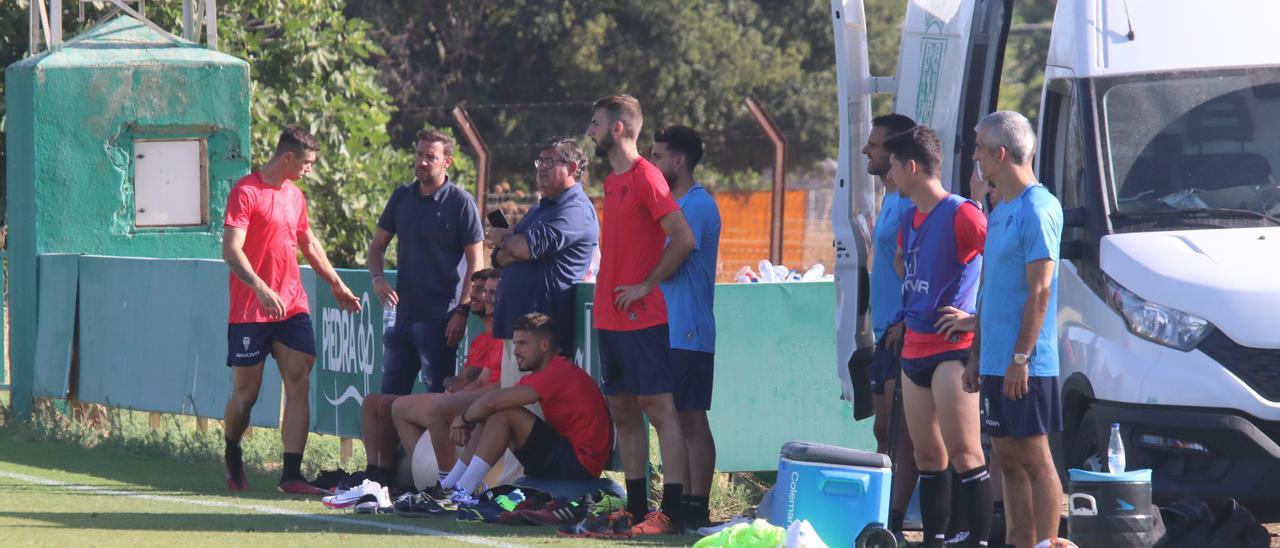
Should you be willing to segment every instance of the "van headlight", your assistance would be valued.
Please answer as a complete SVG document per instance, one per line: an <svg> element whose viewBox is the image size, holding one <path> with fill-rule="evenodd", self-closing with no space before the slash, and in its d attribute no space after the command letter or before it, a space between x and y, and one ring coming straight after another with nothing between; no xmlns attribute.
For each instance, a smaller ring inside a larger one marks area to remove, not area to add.
<svg viewBox="0 0 1280 548"><path fill-rule="evenodd" d="M1206 320L1197 316L1147 301L1130 291L1108 276L1105 281L1107 303L1124 318L1130 331L1141 338L1185 352L1193 349L1213 330L1213 325Z"/></svg>

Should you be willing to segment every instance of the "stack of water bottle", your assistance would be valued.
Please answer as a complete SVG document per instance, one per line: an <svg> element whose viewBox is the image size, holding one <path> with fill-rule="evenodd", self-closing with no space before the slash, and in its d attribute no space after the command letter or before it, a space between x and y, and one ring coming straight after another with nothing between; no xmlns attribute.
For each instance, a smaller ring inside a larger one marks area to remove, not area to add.
<svg viewBox="0 0 1280 548"><path fill-rule="evenodd" d="M761 260L758 264L758 273L747 266L742 267L735 275L735 282L740 283L769 283L827 281L833 280L834 276L826 274L825 267L822 263L816 263L802 273L788 268L784 265L773 265L769 260Z"/></svg>

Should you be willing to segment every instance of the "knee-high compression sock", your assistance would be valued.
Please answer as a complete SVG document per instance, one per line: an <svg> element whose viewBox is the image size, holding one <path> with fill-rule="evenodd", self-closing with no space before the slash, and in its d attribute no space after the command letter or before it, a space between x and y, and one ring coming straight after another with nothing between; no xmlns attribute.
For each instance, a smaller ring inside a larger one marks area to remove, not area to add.
<svg viewBox="0 0 1280 548"><path fill-rule="evenodd" d="M950 511L946 536L949 541L954 539L961 540L967 538L967 534L970 529L969 522L970 516L966 505L966 501L962 498L960 477L955 469L951 468L952 485Z"/></svg>
<svg viewBox="0 0 1280 548"><path fill-rule="evenodd" d="M888 526L889 530L895 533L901 533L903 529L905 517L905 513L890 508L889 521Z"/></svg>
<svg viewBox="0 0 1280 548"><path fill-rule="evenodd" d="M965 507L969 518L968 523L968 529L973 540L971 546L987 546L990 530L993 505L993 493L990 476L986 466L980 466L971 470L959 473L959 488L957 495L961 505Z"/></svg>
<svg viewBox="0 0 1280 548"><path fill-rule="evenodd" d="M944 541L950 512L952 479L950 470L928 471L919 471L921 510L924 533L924 547L931 548L935 546L941 547Z"/></svg>

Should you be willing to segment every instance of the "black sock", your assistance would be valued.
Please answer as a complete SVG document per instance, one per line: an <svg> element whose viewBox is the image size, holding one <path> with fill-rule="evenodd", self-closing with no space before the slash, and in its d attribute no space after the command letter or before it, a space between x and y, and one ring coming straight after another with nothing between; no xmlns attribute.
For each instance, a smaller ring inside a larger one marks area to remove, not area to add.
<svg viewBox="0 0 1280 548"><path fill-rule="evenodd" d="M289 453L287 452L283 454L283 466L281 478L281 482L292 480L300 480L304 479L301 472L302 453Z"/></svg>
<svg viewBox="0 0 1280 548"><path fill-rule="evenodd" d="M951 502L946 538L951 539L956 538L959 534L970 531L969 519L970 517L961 489L961 481L960 476L952 467L951 472L952 481Z"/></svg>
<svg viewBox="0 0 1280 548"><path fill-rule="evenodd" d="M702 527L709 525L709 496L704 496L684 495L684 516L686 523L691 526Z"/></svg>
<svg viewBox="0 0 1280 548"><path fill-rule="evenodd" d="M224 459L227 465L231 470L233 474L240 474L243 470L242 453L242 449L239 441L225 440Z"/></svg>
<svg viewBox="0 0 1280 548"><path fill-rule="evenodd" d="M952 479L950 470L930 471L919 471L921 510L924 533L924 547L941 546L945 538L950 512Z"/></svg>
<svg viewBox="0 0 1280 548"><path fill-rule="evenodd" d="M683 533L684 516L683 507L684 509L683 484L676 484L668 483L663 485L663 494L661 506L661 511L670 519L671 523L679 532Z"/></svg>
<svg viewBox="0 0 1280 548"><path fill-rule="evenodd" d="M968 530L973 539L971 546L986 546L989 537L993 505L992 501L993 495L990 476L986 466L980 466L975 469L958 474L960 485L957 496L969 517Z"/></svg>
<svg viewBox="0 0 1280 548"><path fill-rule="evenodd" d="M893 532L898 533L902 532L905 518L905 513L890 508L888 529Z"/></svg>
<svg viewBox="0 0 1280 548"><path fill-rule="evenodd" d="M372 481L374 481L384 486L390 487L389 483L390 475L390 471L377 465L367 465L365 472L366 478Z"/></svg>
<svg viewBox="0 0 1280 548"><path fill-rule="evenodd" d="M625 479L625 487L627 494L627 510L637 522L641 521L648 512L648 507L647 482L645 478L639 479Z"/></svg>

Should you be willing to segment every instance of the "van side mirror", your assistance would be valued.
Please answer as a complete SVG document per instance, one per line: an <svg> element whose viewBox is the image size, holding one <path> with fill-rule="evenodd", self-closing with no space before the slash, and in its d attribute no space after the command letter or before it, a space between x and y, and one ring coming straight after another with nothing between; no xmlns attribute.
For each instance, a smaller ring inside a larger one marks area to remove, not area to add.
<svg viewBox="0 0 1280 548"><path fill-rule="evenodd" d="M1063 222L1065 227L1082 227L1086 226L1087 220L1087 209L1082 207L1077 208L1068 208L1063 211Z"/></svg>
<svg viewBox="0 0 1280 548"><path fill-rule="evenodd" d="M1065 260L1076 260L1084 258L1085 250L1084 242L1080 240L1067 240L1060 243L1060 259Z"/></svg>

